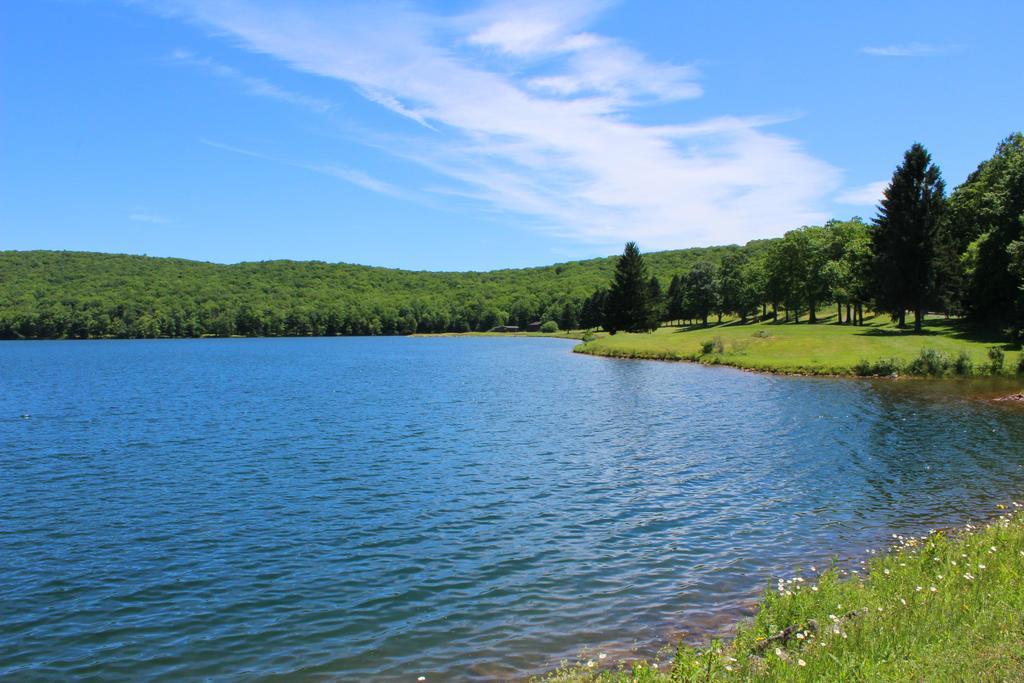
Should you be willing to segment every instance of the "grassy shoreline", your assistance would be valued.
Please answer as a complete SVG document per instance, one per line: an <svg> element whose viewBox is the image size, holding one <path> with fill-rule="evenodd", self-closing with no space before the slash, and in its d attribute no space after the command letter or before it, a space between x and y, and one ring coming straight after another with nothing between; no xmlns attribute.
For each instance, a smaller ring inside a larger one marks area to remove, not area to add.
<svg viewBox="0 0 1024 683"><path fill-rule="evenodd" d="M416 338L479 337L524 337L564 339L582 341L585 337L592 336L587 330L563 330L551 333L537 332L455 332L433 333L419 333L407 335Z"/></svg>
<svg viewBox="0 0 1024 683"><path fill-rule="evenodd" d="M660 660L620 663L610 669L599 659L567 665L539 679L548 683L786 680L790 681L849 680L917 681L922 680L1024 680L1024 506L1014 502L988 523L953 532L937 531L920 538L895 536L890 552L874 555L861 569L848 572L835 567L820 570L812 566L808 572L782 581L766 592L754 618L738 627L735 639L727 644L716 640L699 649L679 645L673 654Z"/></svg>
<svg viewBox="0 0 1024 683"><path fill-rule="evenodd" d="M815 325L774 322L747 324L731 321L709 326L663 327L650 334L602 334L576 347L575 352L602 357L695 362L711 365L723 365L766 373L833 376L888 376L893 375L940 376L961 376L1016 375L1024 370L1024 354L999 334L970 328L962 321L935 319L926 321L924 334L916 335L878 317L868 320L864 326L837 325L826 316Z"/></svg>

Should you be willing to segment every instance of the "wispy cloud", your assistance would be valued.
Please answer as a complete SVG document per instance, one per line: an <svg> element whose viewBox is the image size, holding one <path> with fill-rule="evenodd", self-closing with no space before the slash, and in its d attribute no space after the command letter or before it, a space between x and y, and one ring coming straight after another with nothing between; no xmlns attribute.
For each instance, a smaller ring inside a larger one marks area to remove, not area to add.
<svg viewBox="0 0 1024 683"><path fill-rule="evenodd" d="M886 57L915 57L934 56L947 53L953 50L953 46L945 45L935 45L916 42L902 44L897 44L885 46L867 46L860 49L862 53L873 56Z"/></svg>
<svg viewBox="0 0 1024 683"><path fill-rule="evenodd" d="M484 209L527 216L535 228L593 244L613 245L627 236L650 248L743 241L829 218L822 205L838 186L838 170L808 154L797 140L766 130L778 117L721 117L649 124L634 116L650 105L676 104L675 110L703 92L694 66L656 62L620 40L588 30L606 3L583 0L490 3L456 16L425 13L413 5L346 4L343 8L304 3L268 4L238 0L179 0L174 6L196 21L230 36L252 51L273 56L297 70L347 83L366 98L419 125L392 135L385 148L397 157L414 161L448 178L435 191L476 199Z"/></svg>
<svg viewBox="0 0 1024 683"><path fill-rule="evenodd" d="M887 180L882 180L869 183L859 187L849 189L837 195L836 200L838 203L861 206L876 205L881 199L884 191L888 184Z"/></svg>
<svg viewBox="0 0 1024 683"><path fill-rule="evenodd" d="M318 113L323 113L328 111L333 107L332 103L325 100L296 93L277 86L265 79L249 76L232 67L225 65L207 57L201 57L188 50L180 48L173 51L170 56L172 61L179 64L200 68L219 77L236 81L241 84L245 92L251 95L273 99L302 107Z"/></svg>
<svg viewBox="0 0 1024 683"><path fill-rule="evenodd" d="M128 217L129 221L162 225L170 223L170 219L162 215L145 212L131 212Z"/></svg>
<svg viewBox="0 0 1024 683"><path fill-rule="evenodd" d="M259 152L206 139L200 139L201 143L212 148L306 170L328 176L377 193L398 197L405 196L401 190L360 170L346 167L335 164L322 164L298 162L280 158Z"/></svg>

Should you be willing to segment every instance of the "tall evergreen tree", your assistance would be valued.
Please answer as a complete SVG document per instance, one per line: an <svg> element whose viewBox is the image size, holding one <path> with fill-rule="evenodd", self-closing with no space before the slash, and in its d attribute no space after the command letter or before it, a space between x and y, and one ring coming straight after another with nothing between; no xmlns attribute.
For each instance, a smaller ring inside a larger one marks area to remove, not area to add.
<svg viewBox="0 0 1024 683"><path fill-rule="evenodd" d="M944 205L944 185L940 171L922 145L915 143L905 154L903 163L896 169L880 204L872 233L872 248L874 256L875 298L880 309L890 312L899 322L900 327L904 327L906 310L915 312L915 331L920 332L924 314L936 291L936 277L937 229Z"/></svg>
<svg viewBox="0 0 1024 683"><path fill-rule="evenodd" d="M607 294L607 290L603 288L599 288L583 303L580 316L580 326L585 329L592 329L603 326L604 321L604 313Z"/></svg>
<svg viewBox="0 0 1024 683"><path fill-rule="evenodd" d="M677 321L683 318L682 311L682 284L679 275L673 275L667 293L667 319Z"/></svg>
<svg viewBox="0 0 1024 683"><path fill-rule="evenodd" d="M666 312L667 308L660 282L656 276L652 276L649 282L648 286L650 325L651 329L656 329L666 317Z"/></svg>
<svg viewBox="0 0 1024 683"><path fill-rule="evenodd" d="M605 321L604 326L612 335L619 331L635 332L650 331L657 327L656 323L652 325L653 318L649 275L645 261L635 242L628 242L617 263L613 281L605 302Z"/></svg>

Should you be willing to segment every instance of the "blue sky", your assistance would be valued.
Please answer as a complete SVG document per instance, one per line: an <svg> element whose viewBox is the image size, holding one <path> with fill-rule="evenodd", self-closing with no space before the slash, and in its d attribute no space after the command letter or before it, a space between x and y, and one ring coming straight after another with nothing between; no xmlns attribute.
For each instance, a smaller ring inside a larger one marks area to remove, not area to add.
<svg viewBox="0 0 1024 683"><path fill-rule="evenodd" d="M283 258L339 261L418 269L487 269L536 265L615 253L631 238L645 250L743 242L835 217L872 216L874 202L905 149L916 140L928 146L951 188L993 152L1000 139L1024 126L1023 2L926 2L786 3L566 0L562 2L260 2L253 0L32 1L0 3L0 249L65 249L136 253L227 262Z"/></svg>

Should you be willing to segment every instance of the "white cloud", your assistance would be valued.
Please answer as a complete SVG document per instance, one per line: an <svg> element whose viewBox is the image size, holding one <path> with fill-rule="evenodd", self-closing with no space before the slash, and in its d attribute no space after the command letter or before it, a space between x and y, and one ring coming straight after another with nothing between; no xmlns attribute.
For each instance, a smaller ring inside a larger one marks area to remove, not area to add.
<svg viewBox="0 0 1024 683"><path fill-rule="evenodd" d="M344 181L357 186L374 192L396 196L401 194L399 190L392 185L371 176L363 171L331 164L323 165L304 165L303 167Z"/></svg>
<svg viewBox="0 0 1024 683"><path fill-rule="evenodd" d="M403 195L401 190L362 171L334 164L323 164L296 162L250 150L206 139L199 139L202 144L217 149L276 163L303 169L326 175L374 192L398 197Z"/></svg>
<svg viewBox="0 0 1024 683"><path fill-rule="evenodd" d="M333 105L328 101L295 93L272 84L264 79L248 76L234 68L205 57L199 57L190 51L180 48L171 52L171 59L176 63L201 68L219 77L234 80L242 85L245 92L251 95L269 98L306 108L318 113L323 113L329 111Z"/></svg>
<svg viewBox="0 0 1024 683"><path fill-rule="evenodd" d="M301 71L346 82L371 101L433 130L418 127L383 145L396 156L412 160L446 176L450 184L436 191L477 199L485 209L529 216L535 228L593 244L615 244L627 238L639 240L646 249L742 241L779 234L795 226L827 220L822 203L838 187L838 170L808 154L796 140L764 130L778 119L723 117L660 126L636 122L630 114L649 104L679 103L702 94L694 68L657 62L615 39L583 30L604 5L580 0L565 3L493 4L460 16L430 15L404 5L284 6L236 0L191 0L178 4L195 20L230 36L249 50L273 56Z"/></svg>
<svg viewBox="0 0 1024 683"><path fill-rule="evenodd" d="M157 224L161 225L170 223L170 220L166 217L158 214L143 212L131 212L128 217L129 221L153 224Z"/></svg>
<svg viewBox="0 0 1024 683"><path fill-rule="evenodd" d="M911 57L932 56L946 53L950 51L952 47L913 42L914 43L887 45L889 46L869 46L861 48L861 52L872 56L887 57Z"/></svg>
<svg viewBox="0 0 1024 683"><path fill-rule="evenodd" d="M466 42L473 45L491 48L509 55L521 57L534 57L586 49L604 41L601 37L581 31L586 22L603 10L608 3L588 0L563 0L557 4L540 0L518 1L494 2L455 20L456 25L469 33Z"/></svg>
<svg viewBox="0 0 1024 683"><path fill-rule="evenodd" d="M860 206L875 206L882 198L883 193L888 184L887 180L881 180L872 182L862 186L846 190L836 196L836 201L839 203Z"/></svg>

